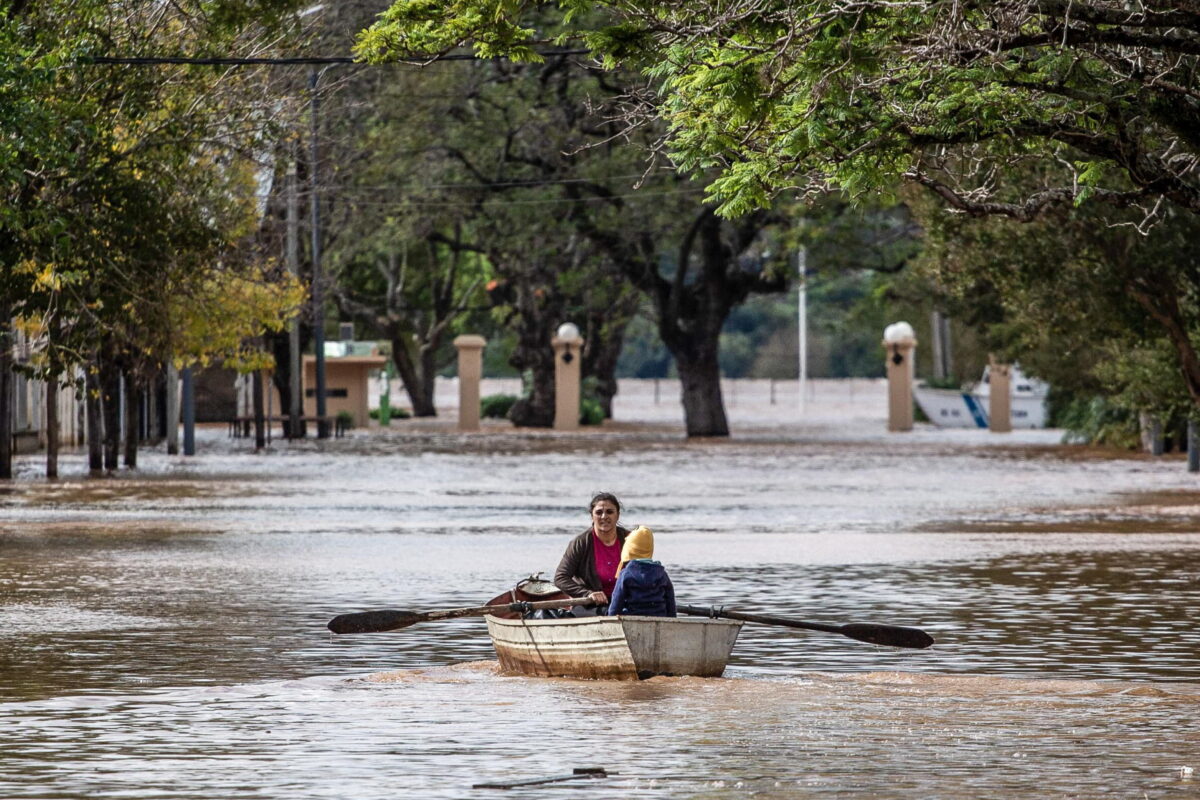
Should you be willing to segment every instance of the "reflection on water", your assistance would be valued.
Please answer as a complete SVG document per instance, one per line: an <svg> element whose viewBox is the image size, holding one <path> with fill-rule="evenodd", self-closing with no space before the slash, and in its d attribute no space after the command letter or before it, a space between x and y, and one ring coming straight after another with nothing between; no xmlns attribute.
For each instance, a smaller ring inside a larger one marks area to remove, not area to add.
<svg viewBox="0 0 1200 800"><path fill-rule="evenodd" d="M1181 772L1200 753L1200 637L1192 618L1200 600L1196 503L1186 476L1173 467L917 444L903 448L761 437L743 442L684 443L654 434L605 439L518 437L465 454L461 437L349 439L320 452L312 442L260 456L230 453L188 462L148 453L136 478L18 483L0 497L0 791L3 797L469 797L476 782L562 774L574 767L603 766L617 776L565 787L582 796L788 797L909 795L923 797L1196 796L1200 783ZM725 680L661 679L635 684L515 678L498 674L481 620L428 623L390 634L333 638L322 626L333 614L372 607L442 608L476 604L534 570L552 570L569 536L586 525L585 500L595 488L615 491L629 502L625 521L650 524L681 599L828 622L876 621L922 626L939 640L928 652L877 648L832 635L746 625ZM505 796L532 797L555 786L511 791Z"/></svg>

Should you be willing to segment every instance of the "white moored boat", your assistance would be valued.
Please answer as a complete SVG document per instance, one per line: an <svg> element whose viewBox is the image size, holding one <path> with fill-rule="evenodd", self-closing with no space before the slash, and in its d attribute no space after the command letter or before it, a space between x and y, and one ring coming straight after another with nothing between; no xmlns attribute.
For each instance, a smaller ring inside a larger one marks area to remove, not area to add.
<svg viewBox="0 0 1200 800"><path fill-rule="evenodd" d="M989 423L990 380L985 367L981 381L969 390L937 389L919 385L914 388L914 398L924 414L936 425L943 427L968 427L987 428ZM1047 383L1026 377L1015 364L1011 369L1011 399L1010 403L1011 425L1015 428L1040 428L1046 425L1046 399L1049 389Z"/></svg>
<svg viewBox="0 0 1200 800"><path fill-rule="evenodd" d="M627 616L554 619L503 619L488 615L487 624L501 666L506 671L533 676L633 680L659 675L714 677L722 675L742 625L740 621L722 619Z"/></svg>

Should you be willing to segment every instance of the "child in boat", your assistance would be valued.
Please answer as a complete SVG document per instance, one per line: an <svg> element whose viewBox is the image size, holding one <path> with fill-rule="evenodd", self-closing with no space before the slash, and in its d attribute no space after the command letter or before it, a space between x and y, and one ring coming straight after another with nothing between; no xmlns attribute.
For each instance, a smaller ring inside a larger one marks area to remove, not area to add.
<svg viewBox="0 0 1200 800"><path fill-rule="evenodd" d="M676 606L673 585L662 564L652 559L653 553L653 535L651 530L643 526L639 526L629 533L624 542L617 577L607 615L625 614L630 615L676 617Z"/></svg>

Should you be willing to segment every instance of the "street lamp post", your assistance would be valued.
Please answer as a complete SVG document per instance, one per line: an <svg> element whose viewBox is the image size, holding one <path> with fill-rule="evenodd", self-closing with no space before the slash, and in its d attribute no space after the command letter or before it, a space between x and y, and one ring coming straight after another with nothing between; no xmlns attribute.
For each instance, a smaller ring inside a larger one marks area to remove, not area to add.
<svg viewBox="0 0 1200 800"><path fill-rule="evenodd" d="M583 341L578 328L575 324L568 322L559 326L551 343L555 353L555 413L553 427L557 430L577 430L579 426L580 408L580 395L581 353Z"/></svg>

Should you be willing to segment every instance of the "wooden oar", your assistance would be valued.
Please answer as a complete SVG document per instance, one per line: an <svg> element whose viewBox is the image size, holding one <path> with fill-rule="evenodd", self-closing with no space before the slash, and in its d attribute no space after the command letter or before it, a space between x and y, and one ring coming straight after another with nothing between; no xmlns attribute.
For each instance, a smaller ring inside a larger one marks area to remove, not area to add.
<svg viewBox="0 0 1200 800"><path fill-rule="evenodd" d="M677 605L677 611L683 614L706 617L718 617L762 624L836 633L858 641L880 645L918 649L927 648L934 644L933 638L921 629L909 627L869 623L851 623L838 626L797 620L781 617L740 612L722 607L705 607L685 605Z"/></svg>
<svg viewBox="0 0 1200 800"><path fill-rule="evenodd" d="M337 634L383 632L407 627L422 622L477 616L483 616L505 610L522 614L538 610L594 605L590 598L570 598L557 600L534 602L521 602L426 612L416 612L404 610L382 610L338 615L328 623L328 629Z"/></svg>

